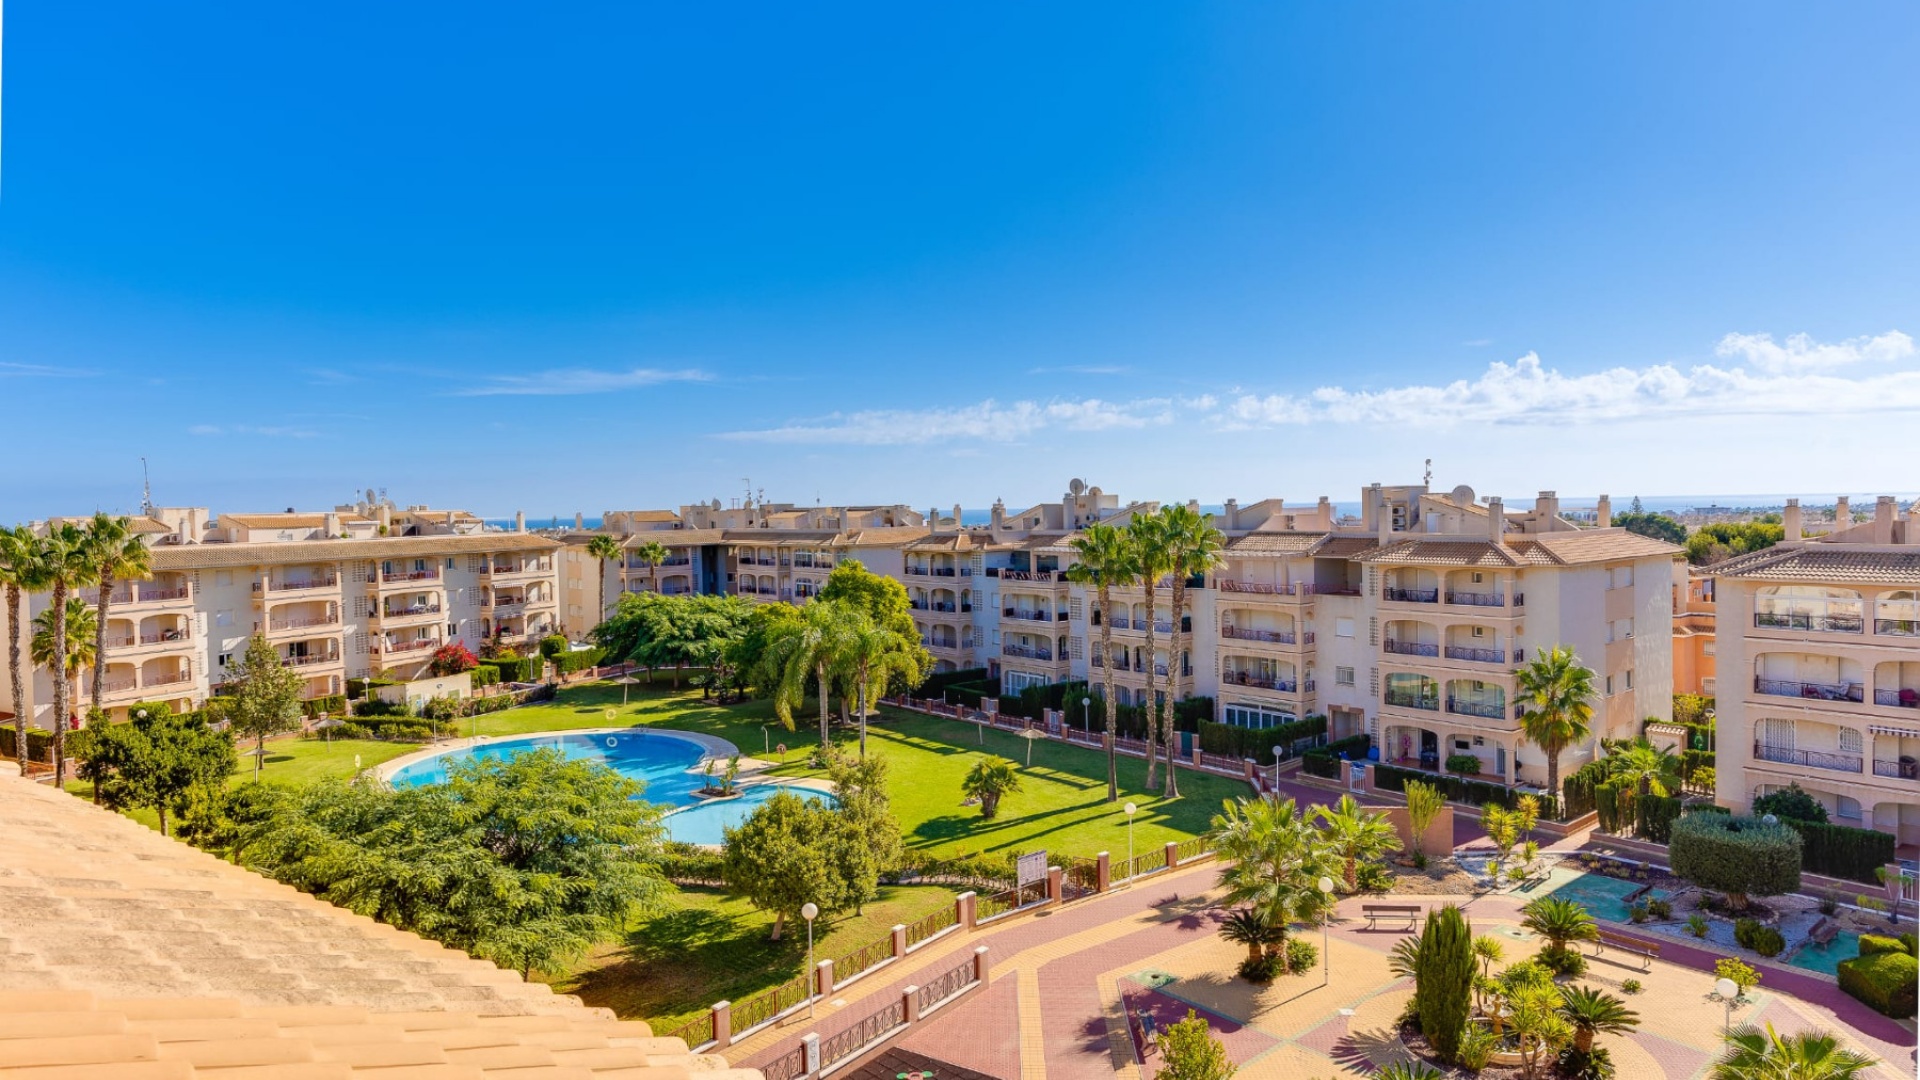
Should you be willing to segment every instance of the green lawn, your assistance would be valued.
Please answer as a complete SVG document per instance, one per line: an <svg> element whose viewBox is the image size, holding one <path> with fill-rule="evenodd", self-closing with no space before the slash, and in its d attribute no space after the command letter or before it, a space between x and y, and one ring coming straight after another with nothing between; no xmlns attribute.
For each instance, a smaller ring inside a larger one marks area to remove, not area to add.
<svg viewBox="0 0 1920 1080"><path fill-rule="evenodd" d="M716 1000L740 1001L801 974L807 967L805 923L789 927L783 942L769 941L772 918L713 888L680 889L678 910L649 922L589 956L575 973L548 979L558 992L578 994L589 1005L609 1007L623 1017L644 1017L662 1034L702 1013ZM815 958L833 959L888 936L894 924L908 924L954 901L952 891L933 887L884 887L879 898L858 914L850 912L816 924Z"/></svg>

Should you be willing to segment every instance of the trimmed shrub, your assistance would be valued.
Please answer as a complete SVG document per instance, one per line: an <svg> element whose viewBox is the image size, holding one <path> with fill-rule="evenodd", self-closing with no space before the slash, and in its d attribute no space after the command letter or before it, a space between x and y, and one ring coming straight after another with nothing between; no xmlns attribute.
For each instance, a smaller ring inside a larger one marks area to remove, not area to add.
<svg viewBox="0 0 1920 1080"><path fill-rule="evenodd" d="M975 668L944 672L930 673L913 692L914 697L937 699L942 696L943 691L960 684L983 683L988 679L988 670L984 668Z"/></svg>
<svg viewBox="0 0 1920 1080"><path fill-rule="evenodd" d="M1792 819L1796 821L1824 823L1828 822L1828 813L1823 804L1805 791L1795 782L1785 788L1757 797L1753 801L1753 815L1758 818L1770 814L1783 819Z"/></svg>
<svg viewBox="0 0 1920 1080"><path fill-rule="evenodd" d="M563 652L551 660L557 673L563 675L570 674L598 666L604 656L605 650L597 647L574 652Z"/></svg>
<svg viewBox="0 0 1920 1080"><path fill-rule="evenodd" d="M367 698L356 703L353 708L354 717L363 718L403 717L409 715L407 707L402 703L391 702L375 698Z"/></svg>
<svg viewBox="0 0 1920 1080"><path fill-rule="evenodd" d="M1309 716L1303 719L1266 729L1251 729L1204 720L1198 725L1200 747L1204 752L1251 759L1260 764L1272 763L1274 746L1283 747L1283 757L1311 748L1312 741L1324 737L1329 726L1326 716Z"/></svg>
<svg viewBox="0 0 1920 1080"><path fill-rule="evenodd" d="M1432 914L1420 939L1415 995L1420 1028L1443 1061L1452 1062L1457 1057L1461 1032L1467 1019L1472 996L1470 990L1476 967L1471 950L1472 935L1468 921L1457 906L1449 904Z"/></svg>
<svg viewBox="0 0 1920 1080"><path fill-rule="evenodd" d="M541 661L537 658L515 658L497 657L489 661L498 671L502 682L533 682Z"/></svg>
<svg viewBox="0 0 1920 1080"><path fill-rule="evenodd" d="M1709 750L1686 749L1681 753L1681 775L1684 780L1691 782L1700 768L1716 768L1716 752Z"/></svg>
<svg viewBox="0 0 1920 1080"><path fill-rule="evenodd" d="M501 680L500 668L491 663L482 663L471 672L471 684L475 689L498 684Z"/></svg>
<svg viewBox="0 0 1920 1080"><path fill-rule="evenodd" d="M347 702L344 695L327 695L305 700L301 704L304 715L310 720L324 713L330 716L344 716L347 712Z"/></svg>
<svg viewBox="0 0 1920 1080"><path fill-rule="evenodd" d="M1352 760L1364 760L1371 743L1369 736L1357 735L1306 751L1302 756L1302 770L1308 774L1324 778L1338 778L1342 756Z"/></svg>
<svg viewBox="0 0 1920 1080"><path fill-rule="evenodd" d="M1570 947L1557 948L1549 946L1540 950L1535 959L1539 963L1560 976L1576 976L1584 973L1587 968L1587 960L1576 948Z"/></svg>
<svg viewBox="0 0 1920 1080"><path fill-rule="evenodd" d="M1297 974L1310 970L1319 960L1319 949L1308 940L1299 936L1289 937L1286 947L1286 960L1288 972Z"/></svg>
<svg viewBox="0 0 1920 1080"><path fill-rule="evenodd" d="M1877 884L1876 870L1895 861L1895 837L1890 833L1841 825L1798 820L1782 815L1782 822L1800 835L1803 841L1803 869L1808 872L1870 884Z"/></svg>
<svg viewBox="0 0 1920 1080"><path fill-rule="evenodd" d="M1920 961L1906 952L1882 952L1867 954L1839 963L1837 972L1840 988L1882 1014L1898 1019L1912 1019L1916 1013L1917 1001L1916 987L1920 980Z"/></svg>
<svg viewBox="0 0 1920 1080"><path fill-rule="evenodd" d="M1569 820L1595 810L1595 787L1606 780L1607 774L1604 762L1594 761L1580 767L1562 780L1562 802Z"/></svg>
<svg viewBox="0 0 1920 1080"><path fill-rule="evenodd" d="M540 642L538 648L541 657L550 661L562 655L567 654L570 648L570 643L564 635L554 634L544 637Z"/></svg>
<svg viewBox="0 0 1920 1080"><path fill-rule="evenodd" d="M1773 896L1798 890L1803 846L1800 835L1786 825L1768 825L1754 818L1706 813L1687 814L1672 825L1668 862L1674 874L1702 888L1728 893L1736 909L1744 907L1747 896Z"/></svg>
<svg viewBox="0 0 1920 1080"><path fill-rule="evenodd" d="M1898 938L1880 935L1864 934L1860 937L1858 952L1862 957L1883 953L1905 953L1909 955L1916 955L1916 936L1912 934L1902 935Z"/></svg>
<svg viewBox="0 0 1920 1080"><path fill-rule="evenodd" d="M1785 944L1783 936L1778 930L1749 918L1742 918L1735 921L1735 939L1740 946L1754 951L1765 957L1774 957L1784 950Z"/></svg>
<svg viewBox="0 0 1920 1080"><path fill-rule="evenodd" d="M28 761L51 763L51 732L29 727L27 733ZM16 732L10 720L4 727L0 727L0 755L17 761L19 755L16 750Z"/></svg>
<svg viewBox="0 0 1920 1080"><path fill-rule="evenodd" d="M1448 773L1472 776L1478 775L1481 769L1481 759L1475 755L1467 754L1450 754L1445 761L1445 769Z"/></svg>
<svg viewBox="0 0 1920 1080"><path fill-rule="evenodd" d="M1680 817L1682 804L1680 799L1647 794L1638 796L1634 801L1635 831L1639 837L1656 843L1665 844L1669 842L1674 821Z"/></svg>
<svg viewBox="0 0 1920 1080"><path fill-rule="evenodd" d="M1593 792L1600 831L1618 836L1621 823L1618 804L1618 787L1610 781L1594 785Z"/></svg>

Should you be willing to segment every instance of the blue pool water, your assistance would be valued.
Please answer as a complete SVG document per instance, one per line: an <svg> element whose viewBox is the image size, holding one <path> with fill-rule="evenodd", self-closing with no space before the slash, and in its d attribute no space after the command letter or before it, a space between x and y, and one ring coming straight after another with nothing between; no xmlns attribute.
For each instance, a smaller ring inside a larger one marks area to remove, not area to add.
<svg viewBox="0 0 1920 1080"><path fill-rule="evenodd" d="M645 785L643 799L669 808L665 823L671 839L695 844L720 844L724 827L739 825L757 806L788 785L766 784L744 788L740 797L716 802L696 798L694 792L706 784L706 777L694 770L703 757L702 744L672 733L646 730L555 734L494 741L474 747L453 750L401 767L388 778L392 787L407 788L445 782L450 764L467 760L501 760L532 749L554 749L570 760L593 760ZM832 795L797 787L790 790L832 803Z"/></svg>
<svg viewBox="0 0 1920 1080"><path fill-rule="evenodd" d="M1629 922L1629 906L1624 898L1641 886L1633 882L1609 877L1602 874L1581 872L1551 890L1552 895L1579 903L1597 918L1621 922ZM1663 899L1667 894L1662 890L1655 889L1642 899Z"/></svg>
<svg viewBox="0 0 1920 1080"><path fill-rule="evenodd" d="M1837 967L1840 962L1853 958L1858 955L1859 934L1844 930L1825 946L1809 941L1802 945L1787 961L1789 965L1837 977Z"/></svg>

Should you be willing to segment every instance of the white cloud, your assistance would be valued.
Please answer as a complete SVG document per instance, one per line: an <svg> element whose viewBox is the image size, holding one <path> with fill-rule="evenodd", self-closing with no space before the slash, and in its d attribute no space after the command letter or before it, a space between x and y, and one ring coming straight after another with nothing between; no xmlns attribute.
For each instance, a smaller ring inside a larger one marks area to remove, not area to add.
<svg viewBox="0 0 1920 1080"><path fill-rule="evenodd" d="M282 426L235 425L230 427L207 424L195 424L186 429L190 435L207 437L233 435L254 437L307 439L316 437L318 433L310 429Z"/></svg>
<svg viewBox="0 0 1920 1080"><path fill-rule="evenodd" d="M1915 355L1915 343L1910 336L1898 330L1871 337L1859 337L1836 343L1819 343L1806 334L1794 334L1783 343L1776 343L1771 334L1728 334L1717 344L1716 353L1719 357L1743 359L1750 367L1770 373L1830 370L1869 361L1884 363L1908 359Z"/></svg>
<svg viewBox="0 0 1920 1080"><path fill-rule="evenodd" d="M559 369L527 375L485 375L480 383L453 391L456 396L483 396L506 395L551 396L592 394L634 389L671 382L704 382L713 379L712 374L696 369L667 370L652 368L635 368L623 371L603 371L591 369Z"/></svg>
<svg viewBox="0 0 1920 1080"><path fill-rule="evenodd" d="M46 365L0 361L0 378L81 378L95 376L96 372L79 369L63 368Z"/></svg>
<svg viewBox="0 0 1920 1080"><path fill-rule="evenodd" d="M721 437L749 441L814 444L916 445L956 439L1019 442L1046 430L1086 432L1144 428L1174 422L1176 402L1166 398L1120 403L1094 399L1040 402L1026 400L1003 403L990 399L970 406L916 410L871 410L793 422L778 428L727 433Z"/></svg>

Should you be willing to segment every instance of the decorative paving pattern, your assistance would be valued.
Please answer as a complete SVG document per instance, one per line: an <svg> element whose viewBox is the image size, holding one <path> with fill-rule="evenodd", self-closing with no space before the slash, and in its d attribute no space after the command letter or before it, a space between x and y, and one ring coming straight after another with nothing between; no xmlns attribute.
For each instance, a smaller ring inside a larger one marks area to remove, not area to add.
<svg viewBox="0 0 1920 1080"><path fill-rule="evenodd" d="M956 1006L943 1009L897 1043L902 1049L947 1061L962 1068L1009 1080L1021 1076L1019 1013L1015 980L1004 980L977 993L964 1009Z"/></svg>
<svg viewBox="0 0 1920 1080"><path fill-rule="evenodd" d="M1627 1036L1627 1041L1642 1051L1657 1065L1668 1080L1689 1080L1702 1070L1713 1057L1707 1051L1643 1031L1637 1031ZM1622 1054L1616 1049L1616 1066L1622 1075L1636 1075L1626 1068ZM1608 1044L1617 1047L1617 1042Z"/></svg>

